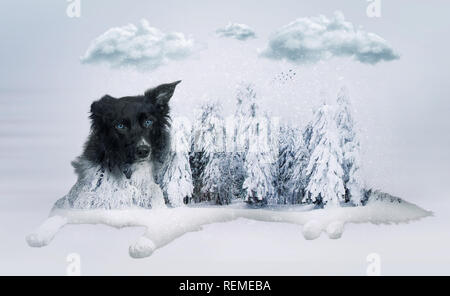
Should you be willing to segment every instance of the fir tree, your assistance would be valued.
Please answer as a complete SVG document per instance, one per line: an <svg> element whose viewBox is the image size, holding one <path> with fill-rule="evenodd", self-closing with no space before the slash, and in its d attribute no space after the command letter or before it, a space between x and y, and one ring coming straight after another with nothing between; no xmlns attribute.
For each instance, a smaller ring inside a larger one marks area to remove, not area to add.
<svg viewBox="0 0 450 296"><path fill-rule="evenodd" d="M242 127L246 130L245 141L245 149L244 164L245 178L243 184L243 188L245 191L245 200L250 203L264 204L277 202L276 198L277 196L275 187L276 183L276 159L272 150L275 144L271 144L270 123L267 117L260 115L256 101L256 94L251 86L247 86L244 91L245 97L248 101L247 106L249 107L245 110L247 115L242 122Z"/></svg>
<svg viewBox="0 0 450 296"><path fill-rule="evenodd" d="M293 161L294 165L292 169L292 175L290 185L290 189L289 193L290 198L289 203L293 204L297 204L302 202L305 196L305 192L308 181L306 173L306 169L308 165L310 157L310 151L308 148L310 144L312 128L309 124L303 132L298 129L293 129L293 139L292 143L293 147Z"/></svg>
<svg viewBox="0 0 450 296"><path fill-rule="evenodd" d="M281 127L280 136L279 146L278 167L278 187L279 203L285 204L292 203L293 190L293 173L295 165L294 158L295 154L294 139L294 130L289 126L286 125Z"/></svg>
<svg viewBox="0 0 450 296"><path fill-rule="evenodd" d="M340 142L343 152L342 167L344 171L344 180L346 191L346 201L350 200L354 205L360 205L364 197L363 182L360 173L360 144L358 136L355 130L355 126L352 114L353 114L348 90L344 87L340 89L337 98L337 102L338 106L335 119L339 132Z"/></svg>
<svg viewBox="0 0 450 296"><path fill-rule="evenodd" d="M279 195L277 189L279 185L278 183L279 169L278 163L279 151L280 126L279 122L279 118L275 117L270 117L266 111L262 124L266 127L266 131L262 131L268 138L263 137L259 140L263 141L261 146L268 150L264 151L268 154L269 165L271 174L270 179L272 179L272 193L268 196L269 200L269 204L283 204L282 196Z"/></svg>
<svg viewBox="0 0 450 296"><path fill-rule="evenodd" d="M187 120L175 120L172 126L172 132L171 151L164 172L161 184L167 200L172 206L180 206L189 201L193 193L193 187L191 170L189 160L189 150L190 134L191 130Z"/></svg>
<svg viewBox="0 0 450 296"><path fill-rule="evenodd" d="M217 103L208 102L203 105L201 109L200 121L197 125L196 136L196 151L201 152L199 161L202 165L202 171L200 175L201 183L201 187L200 192L202 196L202 200L206 200L213 201L219 204L229 203L231 199L231 187L229 157L226 152L225 141L226 136L224 122L221 116L221 106Z"/></svg>
<svg viewBox="0 0 450 296"><path fill-rule="evenodd" d="M231 191L232 183L230 168L230 162L228 156L225 152L217 152L209 155L208 162L205 167L202 177L203 185L202 191L209 197L209 200L221 205L230 203L232 198L232 193Z"/></svg>
<svg viewBox="0 0 450 296"><path fill-rule="evenodd" d="M236 101L236 110L232 122L230 122L233 132L231 139L232 140L228 147L228 151L230 155L230 168L232 179L232 193L235 198L245 198L246 192L244 188L245 174L245 159L249 145L249 131L250 127L248 118L256 111L256 93L252 84L243 83L237 88Z"/></svg>
<svg viewBox="0 0 450 296"><path fill-rule="evenodd" d="M342 167L342 158L343 152L340 145L339 136L334 115L334 110L331 106L324 104L316 111L312 122L311 129L310 147L313 147L306 171L308 183L306 187L306 194L303 200L309 200L317 204L327 206L336 206L345 201L344 174Z"/></svg>
<svg viewBox="0 0 450 296"><path fill-rule="evenodd" d="M191 150L189 156L189 161L191 169L194 189L193 190L193 198L192 198L195 203L201 202L202 200L202 196L201 189L203 185L202 186L202 181L201 177L204 169L205 164L203 162L203 152L199 151L196 151L195 148L194 141L192 141L191 146Z"/></svg>

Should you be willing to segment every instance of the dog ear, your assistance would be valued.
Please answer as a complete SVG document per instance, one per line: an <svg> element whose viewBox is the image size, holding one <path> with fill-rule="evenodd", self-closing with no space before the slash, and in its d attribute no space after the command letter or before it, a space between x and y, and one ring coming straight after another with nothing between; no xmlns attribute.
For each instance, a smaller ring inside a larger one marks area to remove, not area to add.
<svg viewBox="0 0 450 296"><path fill-rule="evenodd" d="M90 113L91 113L90 118L94 121L95 121L102 118L106 113L109 105L110 106L115 100L116 99L108 95L104 95L100 100L95 101L91 104Z"/></svg>
<svg viewBox="0 0 450 296"><path fill-rule="evenodd" d="M147 90L144 95L148 101L149 101L158 105L167 105L170 99L173 95L175 90L176 85L178 85L181 81L181 80L171 83L167 84L163 84L151 89Z"/></svg>

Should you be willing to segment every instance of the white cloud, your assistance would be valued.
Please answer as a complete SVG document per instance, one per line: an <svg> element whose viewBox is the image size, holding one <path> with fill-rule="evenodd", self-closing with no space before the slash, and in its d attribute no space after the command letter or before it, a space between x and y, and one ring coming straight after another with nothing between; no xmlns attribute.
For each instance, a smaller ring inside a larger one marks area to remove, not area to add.
<svg viewBox="0 0 450 296"><path fill-rule="evenodd" d="M252 38L256 38L256 34L253 29L248 26L249 25L234 23L229 23L228 25L222 28L217 29L216 31L217 35L221 37L225 37L237 39L243 41Z"/></svg>
<svg viewBox="0 0 450 296"><path fill-rule="evenodd" d="M304 18L300 18L279 29L270 39L267 47L260 54L265 57L278 60L283 59L300 64L313 63L333 57L350 57L362 63L375 64L381 61L391 61L399 58L399 56L385 40L376 34L364 31L360 28L355 28L353 24L345 20L344 15L340 12L335 12L333 17L330 19L322 15L316 17Z"/></svg>
<svg viewBox="0 0 450 296"><path fill-rule="evenodd" d="M81 58L82 63L91 63L89 64L103 63L107 64L114 68L129 67L144 71L153 70L170 61L184 59L190 56L195 50L196 46L194 40L186 37L183 33L172 32L172 33L164 33L158 29L150 26L147 20L143 19L138 25L131 24L121 27L115 27L110 29L92 41L85 54Z"/></svg>

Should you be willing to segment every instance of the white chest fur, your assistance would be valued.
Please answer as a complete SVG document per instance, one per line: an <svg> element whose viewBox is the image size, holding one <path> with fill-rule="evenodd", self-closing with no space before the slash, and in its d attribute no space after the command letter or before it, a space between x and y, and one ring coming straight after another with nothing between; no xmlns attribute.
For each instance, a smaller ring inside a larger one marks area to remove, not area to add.
<svg viewBox="0 0 450 296"><path fill-rule="evenodd" d="M143 163L134 164L132 168L133 172L129 180L121 173L112 173L107 170L103 170L98 166L93 166L88 163L83 163L83 172L79 177L76 183L67 195L56 203L55 207L62 208L93 209L111 209L132 208L136 207L145 208L157 208L165 206L164 199L161 189L154 181L153 168L151 162L141 162Z"/></svg>

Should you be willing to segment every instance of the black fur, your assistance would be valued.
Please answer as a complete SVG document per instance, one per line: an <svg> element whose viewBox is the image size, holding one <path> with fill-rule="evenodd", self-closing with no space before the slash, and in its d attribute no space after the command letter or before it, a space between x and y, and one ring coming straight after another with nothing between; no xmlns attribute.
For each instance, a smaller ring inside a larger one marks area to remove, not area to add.
<svg viewBox="0 0 450 296"><path fill-rule="evenodd" d="M170 124L169 107L168 103L174 92L176 85L181 81L177 81L169 84L164 84L146 91L144 95L116 98L106 95L99 100L92 103L91 108L91 132L88 139L81 157L101 166L102 169L125 174L127 178L131 177L132 164L139 161L152 161L154 165L154 171L156 176L170 149L170 135L169 130ZM150 152L148 157L144 157L147 148ZM148 144L141 144L143 138ZM151 126L144 126L149 123L151 119Z"/></svg>

